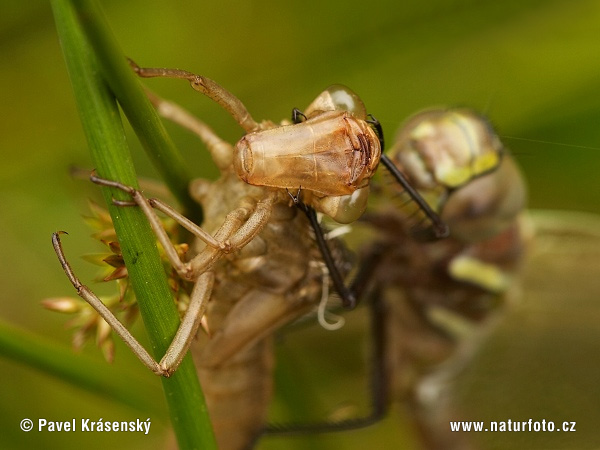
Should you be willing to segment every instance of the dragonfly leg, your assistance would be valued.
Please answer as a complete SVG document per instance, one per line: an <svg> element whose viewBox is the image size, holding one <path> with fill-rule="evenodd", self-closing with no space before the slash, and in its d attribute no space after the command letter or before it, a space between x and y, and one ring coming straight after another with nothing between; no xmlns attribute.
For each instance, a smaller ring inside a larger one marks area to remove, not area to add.
<svg viewBox="0 0 600 450"><path fill-rule="evenodd" d="M246 132L251 132L259 129L259 125L251 116L241 101L231 93L214 81L208 78L184 70L163 68L144 68L140 67L133 61L129 58L129 63L137 75L144 78L161 77L183 79L189 81L192 88L210 98L227 110Z"/></svg>
<svg viewBox="0 0 600 450"><path fill-rule="evenodd" d="M369 304L371 316L370 323L372 342L371 370L369 382L369 390L371 401L371 410L364 416L337 422L326 422L270 424L262 431L266 434L286 435L314 433L324 433L354 430L373 425L383 418L387 412L389 403L389 384L385 364L386 343L385 324L386 317L389 313L386 309L385 303L381 297L379 291L375 290L371 296Z"/></svg>
<svg viewBox="0 0 600 450"><path fill-rule="evenodd" d="M119 189L131 195L133 202L142 209L159 241L163 247L171 264L184 279L193 280L201 273L205 271L219 258L224 254L233 252L243 247L258 234L267 222L276 196L273 194L258 202L252 209L248 206L239 208L228 214L219 231L213 236L175 210L158 199L146 199L140 191L134 188L115 181L105 180L93 174L90 178L94 183ZM207 244L207 248L188 263L181 260L154 210L159 210L176 221L183 227ZM114 201L115 204L123 206L132 206L131 202Z"/></svg>
<svg viewBox="0 0 600 450"><path fill-rule="evenodd" d="M239 250L244 247L259 234L268 221L271 213L275 196L268 196L264 199L257 202L251 207L240 207L229 213L214 236L215 240L225 244L219 247L215 247L207 246L188 263L190 271L190 275L192 279L209 269L223 254L233 252ZM173 210L174 216L164 212L185 227L186 225L177 219L181 218L193 225L188 219Z"/></svg>
<svg viewBox="0 0 600 450"><path fill-rule="evenodd" d="M186 129L198 136L207 147L211 154L213 160L221 170L228 169L232 164L233 147L227 142L222 139L205 123L180 106L173 102L163 99L146 88L146 93L151 102L161 116Z"/></svg>
<svg viewBox="0 0 600 450"><path fill-rule="evenodd" d="M78 277L74 273L65 257L59 235L65 232L55 232L52 237L53 246L61 264L68 278L75 288L78 295L95 309L147 368L156 374L168 377L176 370L189 348L198 329L212 290L214 275L211 271L201 275L197 280L193 290L188 308L174 338L159 364L115 316L89 288L82 284Z"/></svg>
<svg viewBox="0 0 600 450"><path fill-rule="evenodd" d="M211 270L200 275L196 281L190 297L190 302L174 338L160 362L160 366L167 376L176 370L186 354L197 332L211 295L214 281L214 274Z"/></svg>
<svg viewBox="0 0 600 450"><path fill-rule="evenodd" d="M383 154L381 156L381 162L391 174L394 178L403 188L408 194L412 200L416 202L419 208L431 222L433 226L434 237L438 239L448 237L450 232L448 226L433 210L414 187L410 184L404 174L401 172L387 155Z"/></svg>
<svg viewBox="0 0 600 450"><path fill-rule="evenodd" d="M182 262L175 248L161 223L159 218L148 201L141 192L134 188L115 181L106 180L97 176L93 172L89 179L95 183L101 185L119 189L129 194L136 205L139 206L147 218L154 232L162 246L171 264L177 271L180 275L186 279L192 279L192 272L189 263ZM209 234L194 224L194 228L189 230L212 247L218 249L222 248L222 244L216 240ZM115 204L122 206L131 206L132 202L124 202L114 201ZM186 224L192 222L186 219Z"/></svg>
<svg viewBox="0 0 600 450"><path fill-rule="evenodd" d="M356 305L356 298L354 294L345 284L342 276L336 265L326 240L322 229L318 221L315 210L304 203L300 198L301 188L299 188L298 193L294 195L288 191L288 194L296 206L305 213L314 231L317 244L327 268L335 289L341 297L344 308L349 309L353 309Z"/></svg>

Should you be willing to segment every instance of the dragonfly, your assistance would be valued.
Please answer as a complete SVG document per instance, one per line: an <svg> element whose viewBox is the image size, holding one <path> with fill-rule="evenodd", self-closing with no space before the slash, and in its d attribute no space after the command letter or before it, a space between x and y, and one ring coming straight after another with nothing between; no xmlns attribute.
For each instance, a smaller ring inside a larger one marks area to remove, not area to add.
<svg viewBox="0 0 600 450"><path fill-rule="evenodd" d="M351 448L379 437L387 445L421 448L462 449L520 445L544 449L548 442L538 434L450 433L449 422L458 420L493 421L528 418L583 423L598 410L589 403L591 381L597 374L591 355L597 354L597 300L600 290L597 261L600 253L600 218L589 213L525 210L526 195L523 177L497 134L482 115L466 109L428 110L409 119L398 133L390 156L450 225L450 239L429 243L406 222L407 213L389 203L393 186L383 185L379 203L362 216L366 226L354 225L359 243L362 235L375 237L363 240L363 257L380 263L374 273L373 315L378 318L372 330L371 370L379 370L378 385L370 403L379 406L393 417L376 425L376 430L335 437L336 448ZM323 347L324 340L317 330L303 333L301 342L291 343L302 358L310 358L311 350L302 352L302 345L344 358L344 371L337 371L338 382L325 385L333 393L315 404L327 407L331 418L354 416L366 400L345 394L341 386L357 386L354 378L360 375L355 363L349 371L347 361L355 353L344 350L366 340L366 323L351 324L341 348ZM562 433L558 446L567 448L585 446L596 439L590 434ZM449 156L467 161L455 173ZM482 208L459 208L472 200ZM311 372L296 359L297 372ZM327 358L317 358L312 365L327 364ZM277 448L283 441L278 440L266 448ZM438 160L447 165L434 172ZM480 154L489 161L476 161Z"/></svg>
<svg viewBox="0 0 600 450"><path fill-rule="evenodd" d="M391 159L450 229L450 237L442 240L432 240L413 222L414 206L403 204L395 185L383 183L378 203L361 218L371 230L373 238L362 244L362 263L371 268L369 274L371 289L369 297L372 320L372 420L385 414L392 400L398 400L407 406L423 447L429 449L465 449L471 446L462 433L450 433L449 422L460 417L452 403L453 381L470 360L485 336L499 320L507 303L514 301L518 279L531 238L531 227L525 212L526 192L524 180L517 166L488 121L481 115L469 109L428 109L409 118L398 132L389 154ZM336 426L324 424L312 427L312 431L332 431Z"/></svg>
<svg viewBox="0 0 600 450"><path fill-rule="evenodd" d="M210 127L177 105L149 93L150 98L161 115L196 133L208 148L222 175L216 181L196 180L190 188L192 196L202 205L207 217L202 226L197 226L161 200L147 198L139 191L116 181L103 179L94 174L90 177L94 183L123 191L131 195L131 201L114 201L119 207L140 207L149 221L170 263L181 278L194 283L189 304L173 342L162 359L156 362L103 303L75 276L64 255L59 233L53 235L53 244L63 268L80 295L102 316L148 368L158 375L168 376L174 372L192 343L202 323L207 333L199 333L193 351L219 447L226 449L245 448L255 440L264 425L271 392L272 338L273 331L313 309L322 298L324 272L320 261L324 258L334 285L345 307L352 308L356 302L353 291L344 285L345 269L336 263L336 254L322 238L315 243L310 231L310 223L320 237L316 213L321 213L340 223L354 222L364 212L369 194L369 182L381 159L387 167L393 165L381 154L383 134L378 122L368 115L360 98L346 87L334 85L317 97L304 112L294 109L292 121L276 125L270 121L256 122L239 99L211 79L182 70L142 68L130 62L139 77L165 77L185 79L196 90L211 98L229 112L247 134L234 146L219 138ZM179 251L171 242L155 210L161 211L195 236L189 261L183 261ZM439 234L446 232L443 223L431 212ZM401 174L392 167L392 174L409 188ZM417 193L411 192L417 202L427 206Z"/></svg>
<svg viewBox="0 0 600 450"><path fill-rule="evenodd" d="M366 220L379 234L365 251L370 261L377 255L378 267L374 272L374 304L381 319L384 392L392 398L403 400L409 408L424 447L434 449L462 449L470 447L461 434L449 432L449 422L456 414L451 403L451 382L477 348L477 343L496 320L513 293L515 280L521 268L531 234L525 217L526 195L525 183L514 161L487 120L471 109L442 109L424 110L408 119L398 133L390 153L391 158L450 228L449 239L433 242L422 239L411 229L402 210L383 205L367 215Z"/></svg>

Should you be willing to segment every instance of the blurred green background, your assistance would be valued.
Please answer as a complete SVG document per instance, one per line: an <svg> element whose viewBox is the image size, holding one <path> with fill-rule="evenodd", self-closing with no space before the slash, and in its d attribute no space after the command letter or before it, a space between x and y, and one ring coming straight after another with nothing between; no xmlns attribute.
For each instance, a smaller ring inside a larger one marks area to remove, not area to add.
<svg viewBox="0 0 600 450"><path fill-rule="evenodd" d="M600 5L597 1L489 1L272 2L167 2L161 1L100 2L125 53L142 65L185 68L214 78L238 96L257 119L288 117L292 107L303 108L329 84L342 83L352 87L381 122L389 140L403 119L421 108L444 104L470 106L488 114L519 162L529 182L532 208L600 212L600 68L598 28ZM67 229L66 251L83 281L92 279L96 269L76 257L100 250L80 216L88 213L87 199L98 195L93 185L69 178L68 166L91 167L48 3L44 1L5 0L0 7L0 71L2 120L0 124L0 228L3 238L0 319L67 347L71 340L64 317L40 308L42 298L74 294L54 256L49 237L54 230ZM600 420L598 342L598 269L591 265L598 260L598 235L591 230L576 251L569 249L569 238L557 243L552 272L537 259L524 285L524 306L511 313L462 379L460 390L468 414L476 420L578 420L580 425L576 434L544 435L538 433L472 436L485 448L597 448L596 425ZM1 385L0 442L3 448L106 448L162 448L167 427L158 382L119 344L115 366L140 379L139 389L157 397L150 435L124 434L23 433L18 427L21 418L60 420L85 417L118 420L146 419L150 412L131 409L6 360L0 360ZM412 448L416 445L400 411L370 430L312 438L310 448L363 448L366 444L384 448ZM224 111L181 82L152 79L147 84L167 98L174 99L211 124L223 137L235 142L242 133ZM192 135L170 126L173 136L196 176L212 177L217 173ZM349 350L342 363L327 370L330 380L351 378L361 354L357 335L337 346ZM310 367L328 359L318 345L295 357ZM292 438L264 440L265 448L307 448L307 442ZM139 175L155 175L131 134ZM316 395L330 388L312 383L306 392ZM99 361L99 351L89 344L84 352Z"/></svg>

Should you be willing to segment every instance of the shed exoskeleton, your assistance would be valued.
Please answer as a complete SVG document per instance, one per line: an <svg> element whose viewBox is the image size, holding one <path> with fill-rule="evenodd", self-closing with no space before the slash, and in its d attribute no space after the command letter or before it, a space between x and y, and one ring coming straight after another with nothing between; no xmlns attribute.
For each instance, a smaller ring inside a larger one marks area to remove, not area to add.
<svg viewBox="0 0 600 450"><path fill-rule="evenodd" d="M194 351L196 362L219 446L225 449L247 448L263 428L271 390L272 349L271 336L274 330L311 310L321 300L322 276L320 249L310 234L310 223L292 201L289 191L302 190L302 204L344 223L356 220L365 210L370 181L381 157L380 129L368 119L364 106L356 94L342 86L333 86L320 95L306 110L304 121L277 126L267 121L257 124L238 99L212 80L180 70L164 69L143 69L131 63L137 74L144 77L160 76L187 79L192 86L224 107L247 132L235 147L219 138L207 125L176 105L148 93L160 114L197 134L208 148L222 175L217 181L196 180L190 188L191 195L201 203L206 219L201 228L160 200L146 198L140 191L115 181L92 175L91 180L97 184L121 190L131 195L132 202L114 202L123 207L138 205L146 215L171 264L182 278L194 282L189 304L176 335L162 359L158 363L88 288L83 285L71 270L63 254L58 232L53 237L54 247L69 278L81 297L92 305L130 347L142 362L156 374L168 376L175 371L192 343L204 317L210 336L200 332ZM193 256L189 261L182 261L161 224L155 209L172 218L194 235ZM352 307L356 299L343 296L345 306Z"/></svg>

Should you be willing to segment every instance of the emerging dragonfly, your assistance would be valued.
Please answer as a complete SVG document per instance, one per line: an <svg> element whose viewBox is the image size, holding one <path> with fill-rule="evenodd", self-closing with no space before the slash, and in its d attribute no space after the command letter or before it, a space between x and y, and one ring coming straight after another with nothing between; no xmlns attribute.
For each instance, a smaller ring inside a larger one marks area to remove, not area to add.
<svg viewBox="0 0 600 450"><path fill-rule="evenodd" d="M202 204L207 218L201 229L161 201L144 197L141 192L117 182L92 175L92 182L128 192L133 202L114 202L124 207L138 205L146 215L171 264L182 278L194 282L189 305L176 335L165 356L157 363L152 357L89 289L82 285L70 268L63 254L58 233L53 236L55 249L68 276L82 298L92 305L149 369L160 375L169 376L177 367L190 346L204 316L210 336L200 334L196 352L197 366L220 448L245 448L254 440L263 426L271 392L272 346L270 337L275 329L314 308L321 298L323 271L314 261L321 261L320 252L329 253L322 245L320 249L311 236L307 219L293 203L301 201L288 192L302 189L302 204L310 219L316 210L343 224L356 220L364 211L369 190L369 181L381 158L381 131L376 121L368 119L363 103L353 92L343 86L333 86L321 94L303 113L294 112L294 124L276 125L269 121L257 123L238 99L212 80L180 70L164 69L143 69L132 63L139 76L181 78L228 110L247 133L234 147L219 138L208 126L177 106L151 95L153 102L162 115L195 132L207 146L222 175L216 182L197 180L190 189L194 198ZM194 258L184 263L164 230L154 208L172 218L198 238L193 247ZM332 277L346 307L353 307L356 301L352 290L344 286L342 277ZM445 232L442 223L432 214L439 233ZM328 257L331 270L335 259Z"/></svg>
<svg viewBox="0 0 600 450"><path fill-rule="evenodd" d="M386 203L366 216L367 222L378 231L377 237L366 250L366 259L375 261L373 298L380 322L383 362L382 392L407 403L426 449L461 449L469 447L462 434L449 432L449 422L455 414L450 404L450 382L476 348L481 336L509 299L515 276L521 265L530 232L523 217L526 198L524 182L515 164L486 119L468 109L436 109L422 112L409 119L400 130L390 153L391 158L449 226L451 233L448 239L432 243L418 238L407 225L406 214Z"/></svg>
<svg viewBox="0 0 600 450"><path fill-rule="evenodd" d="M412 205L389 201L402 198L394 185L382 186L378 205L367 211L363 219L376 233L371 241L363 244L362 259L363 267L370 267L367 277L371 279L370 301L373 339L372 420L385 413L392 398L408 406L424 447L428 449L466 449L470 445L461 434L449 432L449 420L457 420L451 404L452 382L455 375L468 361L481 340L512 295L530 235L528 223L524 216L526 196L524 182L514 162L485 118L468 109L436 109L422 112L410 118L399 131L390 153L392 160L450 228L450 238L433 242L411 219L414 213ZM322 423L300 428L309 431L333 431L337 424ZM369 421L353 421L362 425Z"/></svg>
<svg viewBox="0 0 600 450"><path fill-rule="evenodd" d="M376 261L374 307L377 324L373 332L382 363L374 404L389 408L392 399L402 403L392 419L378 425L376 430L336 439L336 448L353 448L358 439L384 436L386 446L408 448L453 449L513 447L546 448L550 440L561 448L583 448L596 440L591 428L587 434L580 426L598 411L595 403L589 401L598 372L595 367L600 280L597 263L600 253L600 217L589 214L553 211L524 211L525 193L523 178L487 121L477 113L463 109L425 111L408 120L398 135L391 156L452 227L450 239L427 244L406 225L405 216L389 205L389 196L382 196L380 205L367 213L366 220L378 237L366 243L364 258ZM536 433L484 433L450 432L450 421L473 420L489 425L490 421L515 420L530 418L552 420L557 427L577 421L578 433L554 433L546 439ZM353 400L332 408L332 398L320 399L319 406L328 402L332 418L354 416L363 399L346 396L336 385L345 386L353 381L359 371L350 371L338 371L338 383L328 385L334 397ZM364 327L346 330L344 347L337 350L347 360L364 337ZM305 331L295 351L306 345L325 353L317 330ZM409 419L413 424L421 445L411 445L413 434L402 425ZM517 295L523 298L515 309L510 307ZM534 245L530 245L532 230L530 218L535 230ZM475 350L484 348L474 359ZM301 355L309 359L310 350ZM316 359L322 364L327 358Z"/></svg>

